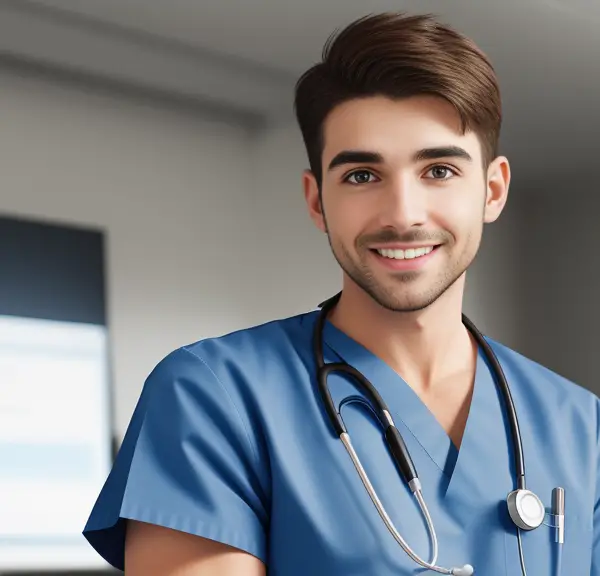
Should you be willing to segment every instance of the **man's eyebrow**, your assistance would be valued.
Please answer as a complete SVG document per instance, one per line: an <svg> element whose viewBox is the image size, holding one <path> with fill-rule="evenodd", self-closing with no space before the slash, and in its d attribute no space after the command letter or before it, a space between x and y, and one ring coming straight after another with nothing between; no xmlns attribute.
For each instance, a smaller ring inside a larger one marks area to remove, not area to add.
<svg viewBox="0 0 600 576"><path fill-rule="evenodd" d="M458 146L450 145L452 146L445 146L426 148L418 151L414 154L412 159L416 162L424 160L433 160L445 158L455 158L465 160L471 162L473 157L465 150Z"/></svg>
<svg viewBox="0 0 600 576"><path fill-rule="evenodd" d="M339 166L349 164L361 164L365 163L372 164L376 164L383 163L383 156L376 152L357 150L344 150L339 153L333 158L329 164L328 170L330 171Z"/></svg>
<svg viewBox="0 0 600 576"><path fill-rule="evenodd" d="M333 158L329 164L328 169L330 171L337 167L348 164L380 164L384 162L383 156L377 152L362 150L344 150L339 153ZM417 162L425 160L433 160L445 158L455 158L465 160L471 162L472 158L468 152L462 148L457 146L452 145L450 146L430 147L417 151L412 158L413 162Z"/></svg>

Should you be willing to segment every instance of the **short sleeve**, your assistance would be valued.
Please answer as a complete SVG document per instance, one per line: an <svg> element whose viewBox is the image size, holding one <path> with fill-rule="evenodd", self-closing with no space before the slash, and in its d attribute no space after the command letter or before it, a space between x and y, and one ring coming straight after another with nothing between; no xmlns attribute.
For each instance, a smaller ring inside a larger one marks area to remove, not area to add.
<svg viewBox="0 0 600 576"><path fill-rule="evenodd" d="M124 570L125 523L127 519L139 520L208 538L243 550L266 562L267 491L268 487L250 427L241 417L226 388L204 361L186 348L182 348L165 357L147 378L116 460L93 508L83 533L89 542L106 561L119 570Z"/></svg>

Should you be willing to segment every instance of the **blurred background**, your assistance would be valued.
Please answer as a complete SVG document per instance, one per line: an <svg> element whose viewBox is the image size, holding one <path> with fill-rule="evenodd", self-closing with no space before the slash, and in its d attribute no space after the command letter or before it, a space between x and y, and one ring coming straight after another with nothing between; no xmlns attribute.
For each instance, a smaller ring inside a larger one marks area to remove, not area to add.
<svg viewBox="0 0 600 576"><path fill-rule="evenodd" d="M466 311L485 333L597 393L600 389L591 365L598 343L600 276L597 233L600 208L600 180L595 177L600 123L600 4L594 0L417 1L289 0L3 0L0 9L0 573L103 573L105 566L79 535L127 426L146 376L161 358L178 346L261 322L310 310L340 287L340 276L325 238L314 229L304 205L300 176L308 161L292 113L293 86L299 75L317 60L330 32L371 11L433 12L474 39L492 57L502 85L505 116L501 152L511 159L513 177L508 207L499 221L486 229L480 255L469 275Z"/></svg>

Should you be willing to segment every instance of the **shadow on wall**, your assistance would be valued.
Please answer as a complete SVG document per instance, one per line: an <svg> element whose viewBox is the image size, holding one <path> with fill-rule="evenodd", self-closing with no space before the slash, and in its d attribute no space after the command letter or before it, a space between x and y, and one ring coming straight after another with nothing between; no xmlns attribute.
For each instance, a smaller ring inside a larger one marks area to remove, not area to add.
<svg viewBox="0 0 600 576"><path fill-rule="evenodd" d="M599 342L597 330L600 320L600 261L597 250L598 243L596 236L600 198L589 186L574 186L574 181L565 178L563 186L553 185L552 189L532 188L518 201L521 205L521 216L524 220L516 264L519 285L518 292L522 347L522 353L591 391L600 395L600 388L593 365Z"/></svg>

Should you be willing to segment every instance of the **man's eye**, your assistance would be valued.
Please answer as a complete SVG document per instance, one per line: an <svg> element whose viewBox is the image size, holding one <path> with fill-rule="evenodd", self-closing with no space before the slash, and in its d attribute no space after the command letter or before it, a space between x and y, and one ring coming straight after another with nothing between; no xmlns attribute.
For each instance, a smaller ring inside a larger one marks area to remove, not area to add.
<svg viewBox="0 0 600 576"><path fill-rule="evenodd" d="M344 180L344 181L354 185L361 184L365 184L370 183L374 181L376 177L369 171L365 170L358 170L348 175Z"/></svg>
<svg viewBox="0 0 600 576"><path fill-rule="evenodd" d="M441 165L430 168L426 174L431 174L430 178L438 180L445 180L457 175L456 171L447 166Z"/></svg>

